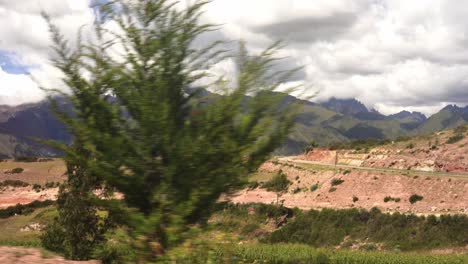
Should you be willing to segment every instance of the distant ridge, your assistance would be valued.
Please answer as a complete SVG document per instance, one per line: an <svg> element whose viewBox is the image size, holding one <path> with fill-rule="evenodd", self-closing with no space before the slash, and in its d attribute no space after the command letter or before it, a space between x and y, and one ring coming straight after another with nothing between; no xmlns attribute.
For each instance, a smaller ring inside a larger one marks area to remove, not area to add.
<svg viewBox="0 0 468 264"><path fill-rule="evenodd" d="M435 114L427 118L424 114L417 112L402 111L398 113L386 116L374 110L367 109L365 105L355 99L342 99L332 98L328 101L319 104L299 99L289 95L284 98L282 104L299 104L303 106L297 117L295 126L289 137L276 154L287 155L302 153L304 147L312 141L324 146L333 142L372 138L377 139L394 139L401 136L408 136L420 134L427 134L437 131L455 127L468 122L468 107L461 107L454 105L448 105ZM36 142L33 138L43 138L57 140L67 143L71 142L72 138L67 132L64 126L58 121L50 110L48 102L44 101L38 103L15 106L0 106L0 158L29 155L46 156L53 156L61 154ZM65 98L56 98L59 104L65 111L71 112L72 106ZM196 96L200 98L209 97L207 104L219 96L207 91L203 91Z"/></svg>

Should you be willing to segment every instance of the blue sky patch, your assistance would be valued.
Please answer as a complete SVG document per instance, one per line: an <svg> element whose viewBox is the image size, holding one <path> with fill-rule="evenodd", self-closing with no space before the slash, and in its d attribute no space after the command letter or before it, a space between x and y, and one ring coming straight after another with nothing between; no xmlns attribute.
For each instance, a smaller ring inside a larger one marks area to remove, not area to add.
<svg viewBox="0 0 468 264"><path fill-rule="evenodd" d="M3 50L0 50L0 66L3 70L4 71L10 74L27 74L32 66L28 65L23 65L21 64L15 59L16 55L15 53Z"/></svg>

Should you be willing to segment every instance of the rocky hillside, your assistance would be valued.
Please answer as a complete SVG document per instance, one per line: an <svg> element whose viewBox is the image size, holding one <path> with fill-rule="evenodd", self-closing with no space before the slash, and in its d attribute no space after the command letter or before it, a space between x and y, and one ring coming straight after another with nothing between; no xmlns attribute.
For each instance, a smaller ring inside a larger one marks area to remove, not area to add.
<svg viewBox="0 0 468 264"><path fill-rule="evenodd" d="M337 158L339 164L367 167L386 168L441 172L468 173L468 124L454 129L437 132L423 136L417 136L367 148L358 145L354 148L333 150L325 149L314 149L301 158L306 160L328 163L334 163Z"/></svg>

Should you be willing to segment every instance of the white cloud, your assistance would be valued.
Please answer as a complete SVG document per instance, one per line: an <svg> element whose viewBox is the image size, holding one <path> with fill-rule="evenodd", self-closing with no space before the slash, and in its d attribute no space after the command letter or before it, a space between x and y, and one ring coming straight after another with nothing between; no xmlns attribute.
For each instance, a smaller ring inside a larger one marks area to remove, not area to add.
<svg viewBox="0 0 468 264"><path fill-rule="evenodd" d="M44 93L32 79L28 75L20 74L7 74L0 66L0 82L1 86L0 91L0 105L14 105L26 103L39 101L44 98Z"/></svg>
<svg viewBox="0 0 468 264"><path fill-rule="evenodd" d="M426 113L435 112L447 103L467 104L468 100L468 38L468 19L468 4L446 0L417 1L395 0L327 0L317 1L295 0L215 0L206 6L204 21L221 24L221 31L204 39L200 42L219 37L235 40L245 39L251 51L257 52L280 38L288 45L280 54L290 56L281 66L286 68L304 65L304 71L292 80L295 84L303 82L310 90L308 94L320 91L315 100L325 100L329 97L355 97L367 105L387 113L404 109L419 109ZM70 38L74 37L79 26L92 22L93 13L87 0L24 0L20 1L0 0L0 23L7 27L0 27L0 49L16 53L21 64L36 66L30 70L42 82L52 85L58 85L57 78L59 74L52 69L48 60L50 43L46 26L39 14L41 10L46 10ZM229 61L212 69L214 74L233 74Z"/></svg>

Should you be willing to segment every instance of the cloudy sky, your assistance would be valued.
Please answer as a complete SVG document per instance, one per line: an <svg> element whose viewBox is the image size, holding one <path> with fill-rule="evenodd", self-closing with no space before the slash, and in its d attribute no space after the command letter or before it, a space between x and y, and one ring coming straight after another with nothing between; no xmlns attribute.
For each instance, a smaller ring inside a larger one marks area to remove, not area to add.
<svg viewBox="0 0 468 264"><path fill-rule="evenodd" d="M357 98L368 106L387 114L397 112L403 109L421 111L427 114L435 112L447 104L456 104L463 106L468 104L468 18L468 2L463 1L437 0L414 1L400 0L240 0L214 0L206 9L204 20L224 25L221 30L209 37L233 40L245 39L251 52L260 51L276 40L283 40L286 45L281 54L289 57L283 63L284 67L303 66L303 70L291 81L305 84L310 93L319 92L314 101L325 100L332 96L340 98ZM17 104L41 100L44 96L36 83L49 87L60 85L57 79L58 73L49 63L50 43L46 25L40 15L41 10L46 10L67 36L72 38L81 25L92 23L94 15L90 0L0 0L0 95L0 104ZM219 66L221 70L230 73L229 62Z"/></svg>

